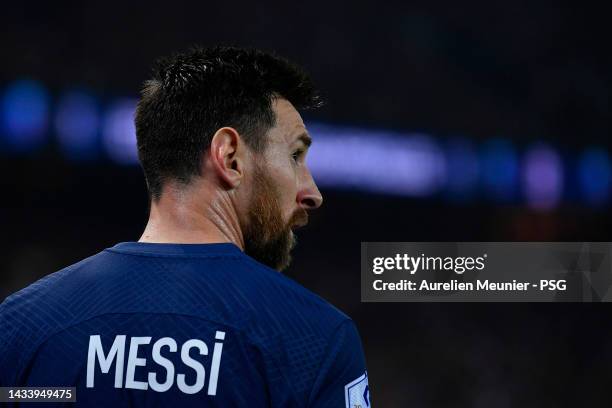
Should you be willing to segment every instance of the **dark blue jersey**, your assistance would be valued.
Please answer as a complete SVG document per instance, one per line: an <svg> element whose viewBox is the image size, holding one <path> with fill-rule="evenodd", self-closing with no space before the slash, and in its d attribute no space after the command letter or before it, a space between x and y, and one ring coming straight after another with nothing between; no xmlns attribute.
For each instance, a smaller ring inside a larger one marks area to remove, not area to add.
<svg viewBox="0 0 612 408"><path fill-rule="evenodd" d="M76 405L118 407L128 406L223 407L356 407L369 408L369 391L362 347L354 324L347 316L287 277L254 261L233 244L172 244L122 243L44 278L6 299L0 306L0 386L76 386Z"/></svg>

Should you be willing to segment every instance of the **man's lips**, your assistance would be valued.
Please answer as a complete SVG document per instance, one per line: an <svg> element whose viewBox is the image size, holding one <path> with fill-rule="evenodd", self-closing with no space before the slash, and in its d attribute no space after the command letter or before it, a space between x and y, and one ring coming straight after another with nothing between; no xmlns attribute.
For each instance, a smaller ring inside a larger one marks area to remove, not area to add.
<svg viewBox="0 0 612 408"><path fill-rule="evenodd" d="M308 223L308 214L304 211L299 213L298 213L294 216L290 225L291 225L291 229L294 230L302 227L307 225Z"/></svg>
<svg viewBox="0 0 612 408"><path fill-rule="evenodd" d="M295 231L295 230L307 225L307 222L303 223L292 224L291 229Z"/></svg>

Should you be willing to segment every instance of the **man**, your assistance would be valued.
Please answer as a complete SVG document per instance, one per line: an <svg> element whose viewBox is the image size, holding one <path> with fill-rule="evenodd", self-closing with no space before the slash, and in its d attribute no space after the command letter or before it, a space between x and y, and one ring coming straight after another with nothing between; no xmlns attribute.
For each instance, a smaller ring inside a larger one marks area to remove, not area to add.
<svg viewBox="0 0 612 408"><path fill-rule="evenodd" d="M370 405L364 357L356 327L348 317L277 271L287 268L295 241L293 230L308 223L308 211L318 208L323 200L304 161L311 139L297 110L319 106L319 98L305 73L285 60L259 51L220 47L190 51L159 61L152 80L146 82L135 115L139 156L151 198L150 218L140 241L119 244L41 280L8 298L0 307L0 386L75 386L77 404L92 406L284 406L366 407Z"/></svg>

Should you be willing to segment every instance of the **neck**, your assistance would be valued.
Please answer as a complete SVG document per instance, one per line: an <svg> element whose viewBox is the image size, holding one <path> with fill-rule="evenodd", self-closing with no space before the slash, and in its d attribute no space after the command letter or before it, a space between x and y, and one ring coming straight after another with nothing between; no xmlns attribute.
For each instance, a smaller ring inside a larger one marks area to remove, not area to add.
<svg viewBox="0 0 612 408"><path fill-rule="evenodd" d="M151 208L148 222L138 242L161 243L219 243L232 242L244 251L244 242L236 211L228 192L208 189L203 186L184 187L166 186L159 200L151 202Z"/></svg>

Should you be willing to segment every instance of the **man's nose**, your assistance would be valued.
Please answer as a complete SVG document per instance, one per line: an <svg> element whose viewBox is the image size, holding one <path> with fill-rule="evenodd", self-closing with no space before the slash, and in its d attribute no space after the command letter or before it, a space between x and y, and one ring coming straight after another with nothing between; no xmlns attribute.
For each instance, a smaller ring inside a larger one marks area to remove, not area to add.
<svg viewBox="0 0 612 408"><path fill-rule="evenodd" d="M312 178L312 177L309 173L308 176L309 182L300 190L298 194L297 201L301 208L305 210L313 210L319 208L322 204L323 198L316 184Z"/></svg>

